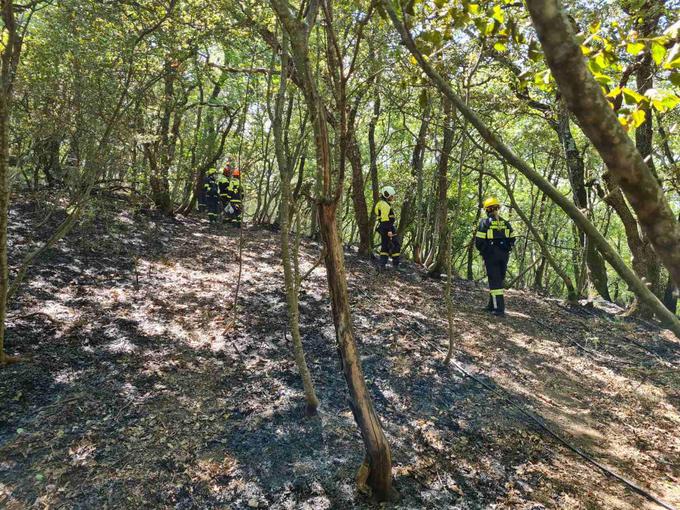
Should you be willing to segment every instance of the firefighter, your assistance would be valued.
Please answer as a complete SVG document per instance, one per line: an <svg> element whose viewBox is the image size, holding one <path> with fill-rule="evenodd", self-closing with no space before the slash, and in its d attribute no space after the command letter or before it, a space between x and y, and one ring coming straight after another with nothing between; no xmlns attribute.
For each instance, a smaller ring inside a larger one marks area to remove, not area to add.
<svg viewBox="0 0 680 510"><path fill-rule="evenodd" d="M206 173L203 187L205 191L205 196L208 212L208 216L210 223L215 223L218 221L220 213L220 203L219 188L217 176L217 170L214 168L210 168Z"/></svg>
<svg viewBox="0 0 680 510"><path fill-rule="evenodd" d="M221 207L224 210L228 204L228 190L231 174L231 168L227 165L217 178L217 180L219 191Z"/></svg>
<svg viewBox="0 0 680 510"><path fill-rule="evenodd" d="M396 216L391 205L395 198L396 192L392 186L385 186L380 191L380 198L376 204L374 210L377 220L377 224L376 229L379 233L381 237L381 242L379 266L381 270L385 268L390 257L391 257L393 266L397 268L400 262L400 245L395 224Z"/></svg>
<svg viewBox="0 0 680 510"><path fill-rule="evenodd" d="M515 244L515 234L509 222L500 216L500 203L496 198L490 197L484 201L483 206L488 216L480 221L475 237L475 246L482 256L484 261L489 282L489 299L486 310L497 316L504 316L505 311L504 294L504 281L510 252Z"/></svg>
<svg viewBox="0 0 680 510"><path fill-rule="evenodd" d="M240 178L240 170L236 168L232 170L227 190L227 196L228 204L225 209L226 215L227 215L226 220L236 227L241 227L242 205L243 193Z"/></svg>

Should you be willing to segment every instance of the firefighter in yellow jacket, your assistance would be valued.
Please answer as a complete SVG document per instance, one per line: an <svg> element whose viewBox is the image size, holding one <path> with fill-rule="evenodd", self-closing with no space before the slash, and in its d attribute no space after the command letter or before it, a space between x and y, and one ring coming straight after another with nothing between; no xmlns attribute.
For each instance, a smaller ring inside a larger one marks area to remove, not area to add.
<svg viewBox="0 0 680 510"><path fill-rule="evenodd" d="M395 198L396 192L392 186L385 186L380 191L380 197L375 206L374 210L377 220L376 230L380 233L381 238L380 259L379 263L382 270L387 264L389 258L392 258L392 263L395 268L399 267L400 257L400 245L395 224L396 220L396 216L391 205Z"/></svg>
<svg viewBox="0 0 680 510"><path fill-rule="evenodd" d="M488 216L480 221L475 237L475 246L482 256L484 261L489 282L489 300L486 310L498 316L504 316L505 309L504 296L504 284L510 252L515 244L515 235L511 224L500 216L500 202L492 196L484 201L483 206Z"/></svg>

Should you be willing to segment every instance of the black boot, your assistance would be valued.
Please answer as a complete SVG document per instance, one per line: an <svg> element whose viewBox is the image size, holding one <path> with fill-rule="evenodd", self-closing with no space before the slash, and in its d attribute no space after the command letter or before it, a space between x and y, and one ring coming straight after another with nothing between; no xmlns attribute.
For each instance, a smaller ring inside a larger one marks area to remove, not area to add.
<svg viewBox="0 0 680 510"><path fill-rule="evenodd" d="M491 295L489 295L488 303L484 309L483 310L488 312L492 312L494 309L493 299Z"/></svg>
<svg viewBox="0 0 680 510"><path fill-rule="evenodd" d="M503 294L498 296L496 296L496 308L494 309L492 313L497 316L502 317L505 315L504 298Z"/></svg>

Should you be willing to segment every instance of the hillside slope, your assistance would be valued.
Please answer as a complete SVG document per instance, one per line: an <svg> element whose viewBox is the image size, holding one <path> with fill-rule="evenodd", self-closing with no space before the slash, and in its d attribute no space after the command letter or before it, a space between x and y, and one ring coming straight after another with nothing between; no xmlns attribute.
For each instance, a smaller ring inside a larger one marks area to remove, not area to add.
<svg viewBox="0 0 680 510"><path fill-rule="evenodd" d="M305 283L301 301L302 332L307 357L322 407L319 417L304 418L301 386L293 361L282 286L277 233L251 227L244 232L243 274L235 329L229 327L238 271L238 233L234 230L215 231L198 218L168 219L119 211L113 202L100 210L36 266L9 314L7 352L24 356L25 362L0 370L0 506L12 509L31 507L102 508L365 508L371 500L357 492L352 479L364 455L361 440L346 402L346 390L339 367L323 267L315 269ZM447 325L442 283L423 279L412 265L406 275L377 274L370 263L347 254L354 322L366 377L393 450L395 485L402 499L389 508L622 508L656 508L653 504L593 468L545 434L497 395L442 361L447 345ZM455 281L456 363L522 405L577 447L678 507L680 503L680 343L672 334L651 325L619 321L601 312L569 308L557 301L518 291L508 292L509 317L501 321L478 310L486 300L483 286ZM11 210L11 263L49 233L60 213L41 225L45 211L25 202ZM302 269L309 269L318 256L318 245L304 241Z"/></svg>

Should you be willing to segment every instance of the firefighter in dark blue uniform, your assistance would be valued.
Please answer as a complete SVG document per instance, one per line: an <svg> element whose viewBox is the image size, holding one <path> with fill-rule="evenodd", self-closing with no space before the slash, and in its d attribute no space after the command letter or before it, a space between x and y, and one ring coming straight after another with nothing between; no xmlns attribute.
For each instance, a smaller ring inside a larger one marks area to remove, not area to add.
<svg viewBox="0 0 680 510"><path fill-rule="evenodd" d="M482 256L484 261L489 282L489 301L486 309L499 317L505 314L504 292L504 283L510 252L515 244L515 234L509 222L500 216L500 202L495 198L489 198L484 201L483 206L487 213L488 217L480 221L475 237L475 246Z"/></svg>
<svg viewBox="0 0 680 510"><path fill-rule="evenodd" d="M214 223L218 222L220 211L220 205L219 186L217 178L217 171L214 167L207 171L203 186L205 191L206 202L208 211L208 216L210 223Z"/></svg>
<svg viewBox="0 0 680 510"><path fill-rule="evenodd" d="M376 229L379 233L381 237L380 260L380 268L383 269L386 267L388 260L391 256L393 267L398 268L400 261L400 245L395 224L396 216L391 206L391 202L394 200L396 193L392 186L385 186L380 191L380 198L376 204L374 210L377 220L377 225Z"/></svg>

